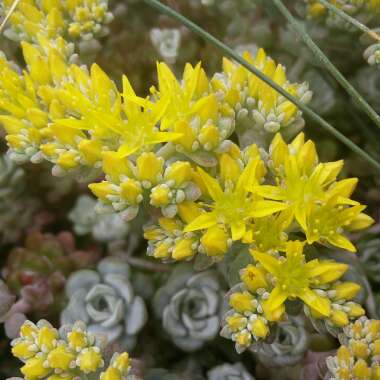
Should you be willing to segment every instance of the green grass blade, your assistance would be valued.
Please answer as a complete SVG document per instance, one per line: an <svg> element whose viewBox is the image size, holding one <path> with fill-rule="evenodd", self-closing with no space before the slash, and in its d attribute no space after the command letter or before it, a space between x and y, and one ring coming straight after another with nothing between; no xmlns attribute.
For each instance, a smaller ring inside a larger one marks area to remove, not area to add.
<svg viewBox="0 0 380 380"><path fill-rule="evenodd" d="M346 13L342 10L338 8L327 0L318 0L318 2L325 6L327 8L338 16L345 20L349 23L356 27L359 30L367 34L375 40L379 42L380 42L380 37L378 34L356 19L352 17Z"/></svg>
<svg viewBox="0 0 380 380"><path fill-rule="evenodd" d="M18 5L18 3L21 1L19 0L15 0L9 10L7 14L3 20L0 26L0 33L1 33L12 14L15 10Z"/></svg>
<svg viewBox="0 0 380 380"><path fill-rule="evenodd" d="M308 116L345 145L369 163L380 172L380 163L378 162L358 146L341 133L330 124L311 109L274 82L254 66L249 63L240 56L232 49L196 24L181 14L157 0L143 0L148 4L164 14L176 20L190 29L190 30L199 35L212 44L216 46L228 57L233 59L266 83L294 104Z"/></svg>
<svg viewBox="0 0 380 380"><path fill-rule="evenodd" d="M380 128L380 117L359 93L340 72L324 53L321 50L315 43L304 29L302 25L295 19L283 3L282 0L273 0L273 2L277 8L289 22L294 30L302 39L316 57L328 70L354 100L357 104L371 119L376 125L376 126Z"/></svg>

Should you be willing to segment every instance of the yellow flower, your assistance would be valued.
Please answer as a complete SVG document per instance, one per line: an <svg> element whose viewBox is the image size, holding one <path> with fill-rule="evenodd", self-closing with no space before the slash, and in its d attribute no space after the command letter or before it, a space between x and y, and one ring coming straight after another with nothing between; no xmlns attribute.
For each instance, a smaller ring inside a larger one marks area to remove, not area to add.
<svg viewBox="0 0 380 380"><path fill-rule="evenodd" d="M372 222L371 218L361 213L365 207L350 199L358 180L353 178L337 181L336 179L343 166L343 161L324 163L319 163L314 143L310 140L306 142L302 133L295 138L291 144L287 145L279 134L275 136L270 147L270 153L274 171L276 175L276 186L270 185L258 185L251 188L254 193L268 199L285 202L290 222L294 217L306 234L309 244L316 241L325 240L334 245L352 251L356 249L341 233L342 229L353 230L368 227Z"/></svg>
<svg viewBox="0 0 380 380"><path fill-rule="evenodd" d="M25 360L30 358L34 356L36 354L35 353L32 349L32 342L24 341L20 340L22 341L16 342L12 348L12 353L13 355L21 360Z"/></svg>
<svg viewBox="0 0 380 380"><path fill-rule="evenodd" d="M266 278L267 272L263 268L259 268L255 266L250 264L241 271L240 277L244 284L250 292L255 293L257 289L262 288L266 289L268 286L268 282Z"/></svg>
<svg viewBox="0 0 380 380"><path fill-rule="evenodd" d="M291 223L291 219L289 210L285 210L275 215L271 215L260 218L253 218L253 221L243 239L243 242L249 244L256 249L262 252L277 251L284 251L286 247L286 242L288 239L287 233L285 232Z"/></svg>
<svg viewBox="0 0 380 380"><path fill-rule="evenodd" d="M181 133L161 131L157 130L157 124L161 119L165 113L169 104L168 99L164 97L154 103L144 99L138 98L135 93L126 76L123 76L123 110L127 118L127 122L119 123L115 125L110 125L107 127L112 127L116 133L120 133L123 139L117 152L122 156L127 156L143 148L145 149L151 145L175 140L181 137Z"/></svg>
<svg viewBox="0 0 380 380"><path fill-rule="evenodd" d="M348 238L344 236L344 231L358 230L369 227L373 222L372 218L362 213L366 206L358 205L353 206L337 205L336 207L336 200L333 198L324 205L320 206L316 205L310 205L307 211L305 232L309 245L316 241L327 242L334 246L353 252L357 251L355 247Z"/></svg>
<svg viewBox="0 0 380 380"><path fill-rule="evenodd" d="M40 328L38 332L37 339L37 343L39 347L40 347L42 351L50 351L56 345L58 337L58 331L50 326L43 326L45 327Z"/></svg>
<svg viewBox="0 0 380 380"><path fill-rule="evenodd" d="M252 331L252 332L256 337L264 339L269 333L269 329L267 325L266 320L263 318L259 317L259 318L253 320L250 324L250 328Z"/></svg>
<svg viewBox="0 0 380 380"><path fill-rule="evenodd" d="M104 364L101 354L98 349L91 347L90 348L86 348L80 352L77 358L77 362L80 369L82 371L85 373L89 373L94 372L101 368Z"/></svg>
<svg viewBox="0 0 380 380"><path fill-rule="evenodd" d="M169 98L169 105L161 121L161 130L169 130L181 134L181 137L176 140L175 144L186 152L190 153L202 148L207 151L213 150L219 147L220 143L232 133L234 124L232 118L234 111L224 102L219 102L216 95L212 90L209 81L199 62L194 68L189 63L185 66L182 83L179 82L169 68L165 63L157 63L157 70L159 89L152 88L154 98L158 99Z"/></svg>
<svg viewBox="0 0 380 380"><path fill-rule="evenodd" d="M227 230L231 231L232 240L238 240L242 239L246 232L250 220L254 217L263 217L282 210L287 207L279 202L260 200L256 200L247 189L251 183L260 179L262 161L258 158L250 160L242 171L235 171L235 165L231 164L230 160L220 160L220 168L221 178L225 180L224 191L219 181L198 167L198 172L208 192L211 202L204 205L212 210L203 213L189 224L185 227L185 232L207 229L217 225L223 226Z"/></svg>
<svg viewBox="0 0 380 380"><path fill-rule="evenodd" d="M79 350L84 348L87 344L87 337L85 332L81 330L73 330L67 334L69 335L67 336L69 345L76 350Z"/></svg>
<svg viewBox="0 0 380 380"><path fill-rule="evenodd" d="M51 368L46 368L44 365L45 358L40 356L41 357L34 357L27 360L25 364L20 370L23 375L28 379L40 379L46 376L51 372Z"/></svg>
<svg viewBox="0 0 380 380"><path fill-rule="evenodd" d="M331 309L331 303L328 298L320 295L316 292L314 288L333 281L328 275L330 273L336 273L337 269L341 276L342 274L339 268L343 267L347 271L347 265L332 262L322 261L322 266L317 259L305 263L305 258L303 254L303 244L297 241L287 243L285 259L278 259L268 254L255 251L252 253L255 260L261 264L267 272L273 276L275 285L264 305L264 310L272 311L283 305L286 300L299 298L313 310L325 317L329 317Z"/></svg>
<svg viewBox="0 0 380 380"><path fill-rule="evenodd" d="M256 307L253 296L247 292L243 293L237 292L231 295L230 298L229 302L231 307L235 310L241 313L243 313L249 311L254 311Z"/></svg>
<svg viewBox="0 0 380 380"><path fill-rule="evenodd" d="M75 355L71 352L70 351L65 344L60 344L54 349L50 351L47 357L47 359L51 368L65 371L69 369L71 364L75 359Z"/></svg>
<svg viewBox="0 0 380 380"><path fill-rule="evenodd" d="M129 371L130 367L130 360L129 356L127 352L123 352L125 353L118 354L117 353L113 359L112 357L112 365L115 369L116 368L124 374L125 374Z"/></svg>

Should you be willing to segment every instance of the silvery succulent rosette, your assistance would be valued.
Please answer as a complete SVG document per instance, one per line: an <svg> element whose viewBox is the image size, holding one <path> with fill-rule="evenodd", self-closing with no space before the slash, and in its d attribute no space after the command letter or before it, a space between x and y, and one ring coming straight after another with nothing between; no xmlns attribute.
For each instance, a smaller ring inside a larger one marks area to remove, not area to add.
<svg viewBox="0 0 380 380"><path fill-rule="evenodd" d="M189 352L194 351L200 348L207 342L215 338L218 334L221 321L221 315L223 308L223 291L222 284L218 276L217 272L211 270L198 273L194 272L190 265L185 264L176 267L169 278L166 284L157 291L154 298L154 306L157 317L162 318L162 323L165 330L176 345L183 350Z"/></svg>
<svg viewBox="0 0 380 380"><path fill-rule="evenodd" d="M124 239L130 227L122 220L119 215L115 213L107 214L102 214L96 213L95 208L96 203L95 199L87 195L81 195L77 200L74 206L68 215L68 217L74 226L74 231L79 235L91 234L96 241L105 242Z"/></svg>
<svg viewBox="0 0 380 380"><path fill-rule="evenodd" d="M67 324L74 323L74 321L80 320L86 323L90 332L105 335L110 343L117 341L130 350L135 346L137 333L142 329L147 319L147 312L145 304L142 298L136 295L130 281L130 269L128 264L116 258L109 257L102 260L97 266L97 270L80 270L71 275L66 286L66 293L68 300L68 304L61 314L61 324Z"/></svg>
<svg viewBox="0 0 380 380"><path fill-rule="evenodd" d="M218 366L214 367L208 371L207 376L207 380L254 380L254 378L247 370L242 363L237 363L233 364L225 363L227 364L222 364Z"/></svg>
<svg viewBox="0 0 380 380"><path fill-rule="evenodd" d="M292 317L287 321L282 322L278 325L274 334L268 343L263 343L259 346L256 346L253 351L260 361L267 367L275 367L292 366L302 361L309 347L310 342L309 335L305 328L303 318Z"/></svg>

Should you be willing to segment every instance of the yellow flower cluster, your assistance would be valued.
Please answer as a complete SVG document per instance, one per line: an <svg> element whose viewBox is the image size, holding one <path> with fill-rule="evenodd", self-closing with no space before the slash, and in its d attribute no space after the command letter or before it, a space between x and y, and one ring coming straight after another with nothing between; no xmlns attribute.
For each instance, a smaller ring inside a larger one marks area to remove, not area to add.
<svg viewBox="0 0 380 380"><path fill-rule="evenodd" d="M84 323L78 322L72 326L63 326L59 331L52 327L49 322L42 320L35 324L27 320L20 328L20 337L12 341L12 352L14 356L24 362L21 372L26 380L37 380L41 379L52 380L64 379L69 380L84 377L105 380L122 380L126 378L130 369L130 362L128 353L114 354L109 366L104 372L100 372L105 365L102 352L104 344L101 337L97 337L87 332Z"/></svg>
<svg viewBox="0 0 380 380"><path fill-rule="evenodd" d="M39 35L43 35L52 40L58 37L63 37L72 40L80 39L89 40L106 32L104 25L110 22L113 18L112 14L108 11L108 0L21 0L12 14L9 21L11 27L4 33L10 38L17 41L32 41L36 42ZM9 11L15 0L4 0L2 3L1 13L6 15Z"/></svg>
<svg viewBox="0 0 380 380"><path fill-rule="evenodd" d="M285 300L302 300L308 315L340 328L365 313L360 306L351 301L359 290L359 285L338 281L348 266L330 261L307 260L303 252L304 245L318 242L355 252L345 233L369 226L373 220L362 212L366 207L350 198L356 186L357 178L337 180L343 161L320 163L314 143L300 133L288 145L278 131L294 136L303 125L302 113L291 103L240 65L225 59L222 71L209 79L200 64L186 65L181 80L177 79L166 64L157 63L158 86L151 86L148 97L138 97L127 77L123 75L121 91L98 65L79 65L70 39L91 37L109 19L105 3L100 0L23 0L11 20L12 28L20 37L26 67L23 71L0 55L0 120L6 131L10 155L15 161L51 162L54 175L73 174L86 179L104 174L103 180L88 185L99 201L97 208L101 211L119 212L125 221L135 218L140 207L152 207L150 215L158 220L145 227L144 235L148 242L148 254L165 261L188 260L200 252L215 261L221 260L234 243L246 244L251 251L255 263L241 272L242 284L230 294L230 307L223 333L234 340L239 351L268 336L271 324L286 316ZM26 362L23 371L27 379L58 379L63 373L100 371L103 361L100 352L83 331L84 346L71 348L69 336L61 340L58 332L45 323L35 326L27 322L20 338L14 342L13 354ZM306 84L289 83L283 66L276 63L260 48L254 57L244 52L244 58L283 88L306 104L312 95ZM129 367L126 354L114 357L109 368L99 376L101 380L121 380ZM290 240L291 233L297 233L299 241Z"/></svg>
<svg viewBox="0 0 380 380"><path fill-rule="evenodd" d="M269 153L260 154L259 148L253 144L243 150L233 144L219 156L218 165L210 170L205 170L199 166L192 171L192 177L200 192L199 198L193 201L187 200L177 205L177 216L170 219L166 217L159 219L159 224L146 227L145 238L149 240L148 253L157 258L178 260L192 258L196 252L204 253L216 260L221 259L233 242L240 241L259 251L272 254L285 249L289 233L301 230L305 235L308 245L317 242L330 245L350 251L355 251L355 247L343 233L365 228L372 223L372 218L362 213L365 207L350 198L357 182L355 178L336 180L343 165L342 161L319 163L314 143L310 140L305 142L303 134L299 134L290 144L286 144L280 134L276 134L269 148Z"/></svg>
<svg viewBox="0 0 380 380"><path fill-rule="evenodd" d="M343 333L340 337L342 345L338 350L336 356L327 358L327 365L329 372L326 378L333 380L380 380L380 320L370 320L365 317L361 317L353 323L343 329Z"/></svg>
<svg viewBox="0 0 380 380"><path fill-rule="evenodd" d="M212 80L212 85L218 93L234 110L236 114L237 131L242 131L247 129L255 132L255 139L262 140L264 144L272 134L281 130L286 132L288 126L292 125L293 133L303 127L304 123L300 112L295 105L286 99L268 85L241 66L225 58L223 59L223 72L215 74ZM252 57L247 51L243 55L246 61L257 68L270 78L277 84L296 97L304 103L308 103L311 99L312 94L306 83L300 85L291 83L287 80L285 67L268 57L263 49L259 49L255 57Z"/></svg>
<svg viewBox="0 0 380 380"><path fill-rule="evenodd" d="M53 164L53 175L72 173L81 178L93 178L104 172L104 181L90 185L90 189L99 198L99 210L120 212L124 219L129 220L136 216L141 201L160 208L164 217L175 217L183 208L185 213L201 195L207 196L204 182L208 174L202 167L213 174L221 161L226 165L241 166L248 165L242 178L251 170L252 164L242 162L240 150L229 139L239 125L250 123L258 128L265 137L283 127L300 124L301 114L295 107L241 66L225 60L224 71L209 79L200 64L185 66L182 80L178 81L166 64L157 63L158 86L150 88L150 95L144 98L137 96L125 75L122 81L123 87L121 93L114 82L95 64L89 68L75 64L74 46L66 41L67 32L57 24L38 26L20 17L34 16L35 23L61 18L58 14L67 14L67 20L75 20L74 16L84 5L77 1L57 2L53 0L37 2L24 0L13 17L20 30L33 36L29 42L25 36L21 44L26 66L23 71L0 56L0 120L7 132L6 138L12 158L18 162L47 160ZM245 58L284 88L306 102L310 96L307 86L288 83L283 66L277 64L260 49L255 57L245 54ZM224 202L229 203L229 208L234 207L231 193L235 179L226 179ZM233 223L233 241L245 232L241 223ZM234 196L240 196L241 190L249 199L252 192L240 186ZM84 2L87 7L96 7L97 2ZM223 224L227 224L238 215L230 215ZM216 233L223 233L228 241L228 235L217 228ZM249 210L244 210L244 219L248 218ZM197 227L194 223L185 233ZM275 202L265 201L268 205Z"/></svg>
<svg viewBox="0 0 380 380"><path fill-rule="evenodd" d="M265 338L269 335L271 322L276 322L284 319L286 315L286 309L285 302L299 300L303 302L306 313L317 319L323 319L328 323L339 328L348 325L350 321L364 315L365 311L360 305L352 301L361 288L357 283L338 281L348 269L348 265L328 260L321 260L315 259L307 262L303 250L303 244L299 241L287 242L285 256L276 256L254 250L250 251L255 261L255 265L250 264L241 271L241 284L231 290L229 298L230 309L225 316L225 324L222 335L235 341L237 351L240 352L250 346L255 342Z"/></svg>

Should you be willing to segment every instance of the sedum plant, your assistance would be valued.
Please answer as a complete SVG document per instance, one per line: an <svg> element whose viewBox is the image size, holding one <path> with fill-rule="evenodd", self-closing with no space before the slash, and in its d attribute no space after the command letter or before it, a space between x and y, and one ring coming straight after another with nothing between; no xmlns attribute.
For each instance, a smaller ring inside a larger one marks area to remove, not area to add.
<svg viewBox="0 0 380 380"><path fill-rule="evenodd" d="M73 325L65 325L58 330L54 328L46 320L40 320L37 324L27 321L21 326L20 337L12 341L12 354L25 364L20 368L25 380L42 379L52 380L81 378L107 380L127 380L130 367L130 360L127 353L116 354L111 358L108 368L105 364L104 348L105 343L101 336L97 336L87 332L86 327L82 322L78 322Z"/></svg>
<svg viewBox="0 0 380 380"><path fill-rule="evenodd" d="M179 266L172 272L171 276L163 287L158 290L154 297L154 305L157 316L162 319L163 327L175 344L183 350L189 352L195 351L217 336L219 329L223 307L223 298L221 281L216 272L210 271L206 271L196 274L191 267L185 265Z"/></svg>
<svg viewBox="0 0 380 380"><path fill-rule="evenodd" d="M69 278L66 285L66 292L68 303L61 313L61 324L67 324L74 323L77 319L87 323L89 332L104 334L110 343L119 340L123 345L132 349L136 341L136 336L146 322L147 316L146 306L142 298L135 294L129 279L130 274L129 265L116 258L109 257L100 261L96 270L85 269L73 273Z"/></svg>
<svg viewBox="0 0 380 380"><path fill-rule="evenodd" d="M233 341L237 352L254 351L263 363L272 355L277 365L299 363L307 351L304 324L289 326L295 314L314 325L323 324L332 335L345 334L353 339L368 339L370 349L364 350L361 344L343 343L336 357L327 362L332 379L349 379L347 369L360 379L377 379L376 345L377 322L365 319L366 310L355 300L361 285L343 278L349 267L346 263L318 257L319 250L333 248L356 252L349 233L366 229L374 220L364 212L365 206L352 198L358 178L341 178L343 160L324 162L319 158L315 144L300 131L305 123L302 112L312 95L307 83L298 83L289 79L285 66L279 64L261 48L244 52L239 63L224 57L219 71L208 76L201 63L185 65L180 79L166 63L157 62L157 81L140 97L125 74L117 84L97 63L88 66L80 62L83 43L104 34L106 24L111 20L106 1L21 1L13 11L9 0L3 3L4 12L12 11L6 36L20 42L24 63L19 65L0 54L0 122L5 129L10 158L17 163L50 163L53 176L73 176L86 183L97 199L96 205L90 200L79 202L69 216L78 234L95 233L95 215L81 210L90 207L102 214L111 213L109 221L113 235L102 232L100 241L116 240L128 230L119 224L142 216L147 221L142 232L147 242L146 254L152 258L128 257L131 262L158 273L167 271L155 259L168 263L194 261L194 270L189 263L179 264L163 286L159 286L154 298L154 308L163 328L177 347L188 352L199 350L219 334ZM129 264L113 257L106 257L98 263L96 270L86 269L72 273L66 284L67 305L61 312L61 324L75 324L57 331L48 322L26 323L21 327L19 338L13 341L13 354L26 364L20 369L27 380L73 378L83 375L104 380L120 380L128 377L129 361L127 354L115 355L106 371L101 348L92 334L106 335L109 344L132 348L147 318L145 302L132 288ZM215 270L229 266L229 259L242 251L244 258L239 273L240 280L226 293L226 306L223 301L224 283ZM242 366L223 366L209 372L209 376L252 378ZM377 2L341 2L342 9L367 14ZM167 61L175 59L178 34L165 53L157 31L152 38ZM307 10L312 17L332 16L317 2L310 1ZM281 328L290 335L283 342ZM88 332L77 320L88 324Z"/></svg>

